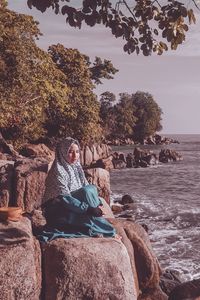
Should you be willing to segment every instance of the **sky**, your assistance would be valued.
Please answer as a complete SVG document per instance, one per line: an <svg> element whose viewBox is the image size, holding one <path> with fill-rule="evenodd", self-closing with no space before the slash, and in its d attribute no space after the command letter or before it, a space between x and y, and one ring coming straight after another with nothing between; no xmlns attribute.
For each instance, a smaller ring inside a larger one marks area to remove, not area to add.
<svg viewBox="0 0 200 300"><path fill-rule="evenodd" d="M61 15L55 15L50 9L47 13L42 13L34 9L27 8L26 0L8 0L9 8L15 11L31 15L40 22L39 27L43 35L37 43L42 48L47 50L48 46L54 44L61 43L67 48L76 48L81 52L89 56L92 62L96 55L104 59L111 60L115 68L120 71L114 75L114 80L104 80L102 85L97 86L95 92L99 95L106 91L112 92L117 96L122 92L134 93L137 91L147 92L153 95L154 99L163 111L162 120L163 129L161 133L166 134L200 134L200 120L199 116L200 112L200 14L198 11L196 17L197 21L196 24L191 26L184 43L175 51L169 51L161 56L155 55L147 57L140 55L133 54L129 55L123 51L123 41L112 36L109 30L101 26L96 26L92 27L84 26L81 30L72 28L66 25L65 17Z"/></svg>

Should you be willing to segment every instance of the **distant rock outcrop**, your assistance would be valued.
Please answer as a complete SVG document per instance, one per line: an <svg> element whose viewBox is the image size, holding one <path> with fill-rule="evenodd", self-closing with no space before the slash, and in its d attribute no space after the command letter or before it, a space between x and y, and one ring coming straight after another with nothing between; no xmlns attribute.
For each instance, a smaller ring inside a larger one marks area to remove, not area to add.
<svg viewBox="0 0 200 300"><path fill-rule="evenodd" d="M174 150L166 149L162 149L159 154L159 161L163 163L167 163L173 161L178 161L183 160L182 156L177 152Z"/></svg>
<svg viewBox="0 0 200 300"><path fill-rule="evenodd" d="M148 145L166 145L174 143L179 143L177 140L169 137L162 136L158 134L154 134L156 135L153 135L143 139L140 139L140 141L136 140L135 140L132 138L120 137L122 138L115 138L107 140L105 140L105 143L112 146L129 145L141 145L139 144Z"/></svg>
<svg viewBox="0 0 200 300"><path fill-rule="evenodd" d="M111 155L113 155L113 164L115 169L119 169L127 167L128 168L133 168L131 167L137 168L141 167L144 168L150 166L156 165L160 162L162 163L166 163L175 161L179 161L183 160L182 155L177 152L178 151L167 149L163 149L157 154L151 150L143 149L139 147L135 147L132 152L128 153L126 157L124 153L120 152L115 152Z"/></svg>

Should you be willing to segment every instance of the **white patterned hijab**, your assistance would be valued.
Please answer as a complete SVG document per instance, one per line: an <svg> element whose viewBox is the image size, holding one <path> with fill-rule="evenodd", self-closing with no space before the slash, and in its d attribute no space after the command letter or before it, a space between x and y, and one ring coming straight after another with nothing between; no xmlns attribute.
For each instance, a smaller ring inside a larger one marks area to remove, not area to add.
<svg viewBox="0 0 200 300"><path fill-rule="evenodd" d="M70 137L69 137L62 140L57 146L55 155L55 159L49 172L46 181L45 192L44 196L43 203L49 200L57 197L60 195L69 195L73 191L77 190L83 186L88 184L79 160L71 164L67 162L67 155L70 148L72 144L78 145L80 152L80 146L78 141Z"/></svg>

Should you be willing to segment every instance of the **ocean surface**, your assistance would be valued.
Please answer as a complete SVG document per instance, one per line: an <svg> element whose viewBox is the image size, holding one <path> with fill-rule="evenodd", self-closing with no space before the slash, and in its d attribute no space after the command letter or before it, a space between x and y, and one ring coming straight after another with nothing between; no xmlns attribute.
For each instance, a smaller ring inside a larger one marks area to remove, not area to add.
<svg viewBox="0 0 200 300"><path fill-rule="evenodd" d="M154 250L162 267L179 271L185 280L200 278L200 135L170 135L168 136L178 140L180 144L141 146L141 148L153 149L156 154L162 149L167 148L177 150L183 157L183 161L173 162L165 164L160 164L146 168L136 168L117 170L111 171L111 179L112 201L120 200L123 195L128 194L132 196L136 204L133 212L126 212L134 215L136 222L148 224L150 239ZM123 152L128 153L133 151L134 146L123 146L119 147L113 147L114 151L118 150Z"/></svg>

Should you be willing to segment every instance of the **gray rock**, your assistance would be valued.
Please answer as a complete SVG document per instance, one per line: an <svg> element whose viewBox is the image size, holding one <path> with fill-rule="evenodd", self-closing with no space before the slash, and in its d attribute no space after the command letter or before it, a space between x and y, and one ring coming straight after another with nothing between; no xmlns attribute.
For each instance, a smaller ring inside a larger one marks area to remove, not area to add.
<svg viewBox="0 0 200 300"><path fill-rule="evenodd" d="M43 246L44 262L45 300L73 300L77 299L104 300L112 299L121 300L137 300L137 291L134 287L134 280L129 257L126 247L118 240L110 238L77 238L75 239L59 239L51 242Z"/></svg>
<svg viewBox="0 0 200 300"><path fill-rule="evenodd" d="M178 285L183 282L183 279L181 277L179 272L175 270L166 269L163 273L160 278L160 286L163 291L168 295L169 295L172 290Z"/></svg>
<svg viewBox="0 0 200 300"><path fill-rule="evenodd" d="M8 161L5 161L5 163L1 162L0 167L0 206L7 206L12 202L13 196L13 180L14 168L12 163L8 163Z"/></svg>
<svg viewBox="0 0 200 300"><path fill-rule="evenodd" d="M34 158L39 157L43 158L50 162L51 161L53 161L55 157L55 153L51 150L44 144L25 144L20 150L20 154L26 157Z"/></svg>
<svg viewBox="0 0 200 300"><path fill-rule="evenodd" d="M18 222L10 222L0 223L0 268L1 272L0 281L0 300L39 300L41 291L41 253L39 243L32 235L31 224L27 218L23 218Z"/></svg>
<svg viewBox="0 0 200 300"><path fill-rule="evenodd" d="M157 286L157 287L150 289L146 292L142 293L143 294L138 297L138 300L167 300L168 298L168 296L163 292L159 286ZM177 300L179 300L178 298Z"/></svg>
<svg viewBox="0 0 200 300"><path fill-rule="evenodd" d="M173 289L169 296L169 300L196 300L200 298L200 279L194 279L194 280L182 283Z"/></svg>
<svg viewBox="0 0 200 300"><path fill-rule="evenodd" d="M99 168L97 167L105 169L109 171L113 169L114 167L112 161L112 156L109 156L109 157L97 160L94 164L90 165L92 166L90 167Z"/></svg>
<svg viewBox="0 0 200 300"><path fill-rule="evenodd" d="M32 213L28 215L28 216L31 221L33 234L35 235L40 234L41 230L43 230L43 229L46 224L46 220L42 213L42 211L40 210L35 209Z"/></svg>
<svg viewBox="0 0 200 300"><path fill-rule="evenodd" d="M127 221L119 220L121 223L127 235L132 244L134 251L136 266L139 283L140 289L145 291L145 290L153 288L153 289L159 285L159 282L161 271L160 267L152 247L147 233L141 225L131 222Z"/></svg>
<svg viewBox="0 0 200 300"><path fill-rule="evenodd" d="M155 255L151 246L150 241L148 235L141 225L134 223L130 221L119 219L108 219L114 225L117 230L117 233L122 236L122 241L125 245L128 251L131 262L133 273L135 279L137 276L138 283L140 290L140 295L138 299L143 300L167 300L167 295L159 288L159 281L161 270Z"/></svg>
<svg viewBox="0 0 200 300"><path fill-rule="evenodd" d="M92 144L90 148L93 156L92 159L93 157L93 162L98 161L96 160L100 159L100 157L97 151L97 144L93 144L93 146Z"/></svg>
<svg viewBox="0 0 200 300"><path fill-rule="evenodd" d="M91 149L90 150L89 146L86 145L83 150L83 162L84 166L90 166L90 165L93 161L93 155Z"/></svg>
<svg viewBox="0 0 200 300"><path fill-rule="evenodd" d="M110 175L108 171L104 169L100 168L93 168L85 170L86 179L87 178L89 182L90 183L96 185L99 191L99 196L103 197L109 205L110 203Z"/></svg>
<svg viewBox="0 0 200 300"><path fill-rule="evenodd" d="M39 207L41 205L45 187L45 182L48 170L48 162L37 159L24 159L16 162L15 173L14 196L15 201L15 205L22 207L26 212L30 212L34 209Z"/></svg>
<svg viewBox="0 0 200 300"><path fill-rule="evenodd" d="M115 169L121 169L126 168L126 164L123 160L119 159L117 159L113 158L112 161L113 165Z"/></svg>
<svg viewBox="0 0 200 300"><path fill-rule="evenodd" d="M126 194L122 196L122 198L120 202L121 204L126 205L124 204L134 203L134 201L132 197L128 194Z"/></svg>

